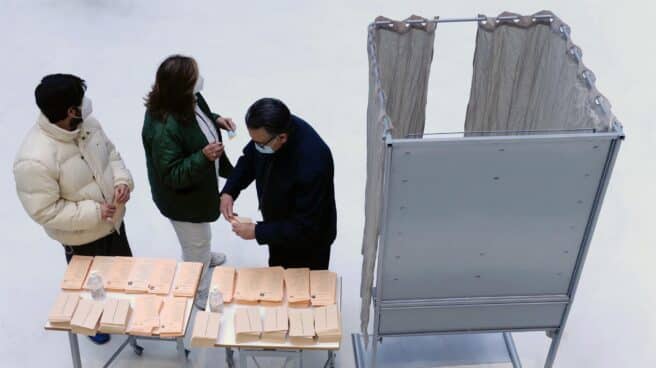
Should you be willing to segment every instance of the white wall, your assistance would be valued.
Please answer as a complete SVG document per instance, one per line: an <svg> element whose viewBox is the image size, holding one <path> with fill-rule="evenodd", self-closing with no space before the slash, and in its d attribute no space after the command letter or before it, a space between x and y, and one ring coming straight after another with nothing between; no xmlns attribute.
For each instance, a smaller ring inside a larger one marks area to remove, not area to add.
<svg viewBox="0 0 656 368"><path fill-rule="evenodd" d="M583 48L585 62L597 75L599 89L609 98L628 135L619 157L557 363L558 367L644 367L656 365L652 350L656 343L655 292L651 286L656 270L653 266L656 238L650 226L654 221L651 211L656 203L656 166L652 146L656 141L656 131L646 112L653 104L654 33L650 23L656 7L649 2L571 1L368 1L265 1L253 2L122 0L0 1L0 152L4 174L0 180L0 227L5 250L0 269L0 366L66 366L70 363L64 334L46 333L41 328L65 265L62 248L27 217L16 197L11 167L18 144L37 116L32 92L42 75L58 72L74 73L87 80L96 115L121 152L138 185L128 206L127 230L135 255L178 257L178 246L170 224L158 213L150 198L140 134L144 110L142 99L152 82L158 63L170 53L184 53L197 58L205 78L205 96L215 110L239 122L239 137L227 144L227 152L234 161L248 138L242 120L246 108L258 97L279 96L296 113L311 122L332 148L335 159L339 234L333 249L332 268L345 275L345 331L354 332L358 327L360 250L363 216L367 83L366 26L377 14L399 19L412 14L449 17L473 16L481 12L492 16L506 9L526 14L550 8L572 27L573 40ZM442 25L437 30L435 56L430 86L427 129L434 131L461 131L468 96L475 28L473 24ZM266 250L236 238L222 219L213 226L215 249L227 252L231 264L258 265L266 261ZM515 337L525 367L541 367L548 342L540 333ZM165 349L139 361L125 363L132 355L124 352L118 365L163 364L174 354ZM257 217L256 200L252 187L236 204L240 214ZM109 355L108 350L81 342L85 361L96 364ZM354 363L347 338L339 362L347 368Z"/></svg>

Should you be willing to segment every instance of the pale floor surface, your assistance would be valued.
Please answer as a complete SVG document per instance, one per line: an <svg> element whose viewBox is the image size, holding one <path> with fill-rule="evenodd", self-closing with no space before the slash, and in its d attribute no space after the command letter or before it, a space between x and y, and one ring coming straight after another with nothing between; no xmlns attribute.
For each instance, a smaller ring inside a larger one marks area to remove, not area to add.
<svg viewBox="0 0 656 368"><path fill-rule="evenodd" d="M656 367L652 346L656 346L656 295L652 280L656 279L654 221L656 165L653 149L656 137L653 121L653 82L647 79L656 62L650 21L634 15L655 13L653 2L568 1L508 1L503 4L486 1L441 2L432 0L355 2L339 0L322 2L272 1L252 2L91 0L52 1L0 0L0 42L3 58L0 70L0 154L2 158L0 225L4 245L0 268L0 367L70 367L67 335L41 329L65 266L62 248L27 217L16 197L10 166L23 136L36 119L32 90L44 74L69 71L87 79L95 113L135 177L136 189L128 206L127 232L136 256L179 257L179 249L171 224L158 213L150 198L140 137L143 114L142 99L153 80L157 64L168 54L179 52L196 56L205 79L205 96L217 112L234 118L239 126L237 138L226 143L226 151L234 163L247 139L243 118L246 109L257 97L274 96L284 99L294 112L311 122L332 148L336 169L335 181L339 218L339 231L330 266L344 277L344 329L348 334L359 329L359 294L365 174L365 122L368 79L366 48L366 25L379 14L400 18L414 13L427 16L468 17L482 12L492 16L506 9L528 14L548 7L570 24L575 42L582 47L586 64L596 73L600 90L610 99L629 136L619 156L556 366L561 367ZM475 24L439 25L436 38L435 59L431 75L427 121L427 131L461 131L469 92ZM236 238L222 219L213 225L213 248L227 253L230 265L253 266L266 264L266 249ZM144 342L146 350L141 358L125 350L115 367L177 367L175 345ZM541 367L549 344L543 333L516 334L514 339L525 368ZM80 339L84 366L97 367L121 341L117 339L102 348ZM223 350L215 349L191 355L195 367L223 367ZM250 187L237 202L236 210L243 215L258 218L255 193ZM337 357L340 368L355 366L349 335ZM317 365L325 356L307 356Z"/></svg>

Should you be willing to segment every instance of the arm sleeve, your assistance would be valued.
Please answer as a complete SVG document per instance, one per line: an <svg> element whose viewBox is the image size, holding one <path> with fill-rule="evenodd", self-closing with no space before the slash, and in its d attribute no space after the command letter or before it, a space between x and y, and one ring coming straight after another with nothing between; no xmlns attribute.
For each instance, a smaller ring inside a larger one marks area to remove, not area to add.
<svg viewBox="0 0 656 368"><path fill-rule="evenodd" d="M254 152L253 143L251 142L244 148L242 156L238 160L236 165L232 170L221 192L221 195L225 193L231 195L235 199L239 196L240 192L251 184L255 178Z"/></svg>
<svg viewBox="0 0 656 368"><path fill-rule="evenodd" d="M182 139L179 135L167 126L154 138L152 148L152 156L154 159L159 173L164 184L174 189L182 189L187 188L201 181L205 176L205 171L212 163L203 154L202 149L188 155L182 150Z"/></svg>
<svg viewBox="0 0 656 368"><path fill-rule="evenodd" d="M14 167L14 172L18 196L23 206L33 220L47 228L70 231L87 230L95 227L101 223L101 214L100 203L92 200L85 200L74 202L60 198L59 185L53 174L41 163L30 161L20 161Z"/></svg>
<svg viewBox="0 0 656 368"><path fill-rule="evenodd" d="M108 137L103 132L106 142L109 153L109 160L110 164L113 174L114 182L114 186L124 184L128 186L130 191L133 191L134 187L134 183L130 172L123 161L121 156L114 145Z"/></svg>
<svg viewBox="0 0 656 368"><path fill-rule="evenodd" d="M259 222L255 228L255 233L256 239L259 244L295 244L312 242L312 235L318 233L321 225L320 221L322 208L322 204L327 193L327 181L325 177L322 173L316 173L300 179L299 187L299 191L294 201L294 214L291 218L282 220Z"/></svg>

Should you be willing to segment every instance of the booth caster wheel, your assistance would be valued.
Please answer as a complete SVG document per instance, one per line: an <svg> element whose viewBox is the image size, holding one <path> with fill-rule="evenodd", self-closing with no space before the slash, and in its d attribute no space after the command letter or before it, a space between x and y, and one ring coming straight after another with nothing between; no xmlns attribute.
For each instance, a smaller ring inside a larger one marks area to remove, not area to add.
<svg viewBox="0 0 656 368"><path fill-rule="evenodd" d="M190 350L189 349L185 349L185 358L188 358L190 353Z"/></svg>

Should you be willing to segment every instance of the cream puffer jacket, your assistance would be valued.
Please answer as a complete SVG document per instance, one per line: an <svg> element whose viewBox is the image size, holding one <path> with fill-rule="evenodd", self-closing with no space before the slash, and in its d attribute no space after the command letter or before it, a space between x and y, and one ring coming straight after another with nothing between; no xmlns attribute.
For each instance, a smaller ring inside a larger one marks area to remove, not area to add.
<svg viewBox="0 0 656 368"><path fill-rule="evenodd" d="M101 203L113 203L115 185L126 184L132 192L133 181L120 156L112 143L106 136L97 120L92 116L88 118L74 131L66 131L51 122L41 113L36 124L28 133L21 146L14 162L14 173L18 195L22 204L32 219L43 226L50 237L66 245L81 245L97 240L119 229L125 212L125 206L118 206L112 222L101 218Z"/></svg>

